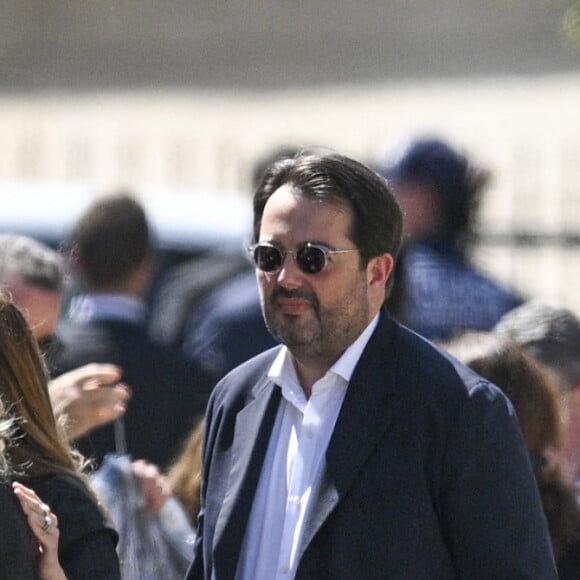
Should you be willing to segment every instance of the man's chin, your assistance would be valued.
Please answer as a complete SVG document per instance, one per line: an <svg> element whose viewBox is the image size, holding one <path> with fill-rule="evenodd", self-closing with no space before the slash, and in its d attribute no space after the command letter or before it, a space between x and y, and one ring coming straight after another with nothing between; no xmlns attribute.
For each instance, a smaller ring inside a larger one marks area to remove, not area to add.
<svg viewBox="0 0 580 580"><path fill-rule="evenodd" d="M288 328L286 324L284 327L277 326L270 329L271 333L278 342L285 345L290 349L297 349L311 346L313 338L312 333L296 328Z"/></svg>

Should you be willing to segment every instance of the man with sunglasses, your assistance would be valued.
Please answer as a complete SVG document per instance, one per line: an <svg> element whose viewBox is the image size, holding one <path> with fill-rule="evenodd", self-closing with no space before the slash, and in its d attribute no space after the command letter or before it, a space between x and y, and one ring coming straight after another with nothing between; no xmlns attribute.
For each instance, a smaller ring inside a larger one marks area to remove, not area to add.
<svg viewBox="0 0 580 580"><path fill-rule="evenodd" d="M254 194L254 242L249 250L256 265L264 316L271 334L282 344L237 367L220 382L212 394L206 417L202 506L189 579L232 578L248 580L345 578L442 579L557 578L546 527L527 454L512 408L498 389L393 320L383 305L393 283L392 273L401 243L401 211L383 179L365 166L338 154L304 154L272 164Z"/></svg>

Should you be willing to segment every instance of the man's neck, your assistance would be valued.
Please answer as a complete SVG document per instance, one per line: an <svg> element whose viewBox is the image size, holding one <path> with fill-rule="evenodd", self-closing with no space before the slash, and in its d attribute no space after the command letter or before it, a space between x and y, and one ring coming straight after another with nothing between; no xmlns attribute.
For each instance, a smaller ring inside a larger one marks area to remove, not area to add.
<svg viewBox="0 0 580 580"><path fill-rule="evenodd" d="M315 383L326 374L331 365L325 364L304 364L294 357L293 358L294 366L301 386L307 399L309 399L312 393L312 388Z"/></svg>

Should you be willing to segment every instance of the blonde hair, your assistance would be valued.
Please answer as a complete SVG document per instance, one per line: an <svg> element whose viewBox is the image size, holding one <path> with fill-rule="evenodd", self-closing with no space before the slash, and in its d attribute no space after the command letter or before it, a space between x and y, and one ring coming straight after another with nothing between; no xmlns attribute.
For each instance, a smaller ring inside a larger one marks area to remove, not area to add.
<svg viewBox="0 0 580 580"><path fill-rule="evenodd" d="M201 501L202 469L202 451L205 420L201 420L192 432L186 442L182 452L170 469L168 473L168 479L172 487L174 495L179 499L189 515L192 522L195 524L200 508Z"/></svg>
<svg viewBox="0 0 580 580"><path fill-rule="evenodd" d="M5 411L5 407L1 398L0 399L0 481L5 481L9 476L11 472L9 457L5 451L11 439L13 432L13 420L6 415Z"/></svg>
<svg viewBox="0 0 580 580"><path fill-rule="evenodd" d="M48 392L48 373L36 340L22 314L5 293L0 292L0 389L7 412L14 420L13 434L6 446L5 450L14 468L23 471L22 479L31 479L60 473L71 475L85 481L81 474L84 465L82 457L69 446L55 418Z"/></svg>

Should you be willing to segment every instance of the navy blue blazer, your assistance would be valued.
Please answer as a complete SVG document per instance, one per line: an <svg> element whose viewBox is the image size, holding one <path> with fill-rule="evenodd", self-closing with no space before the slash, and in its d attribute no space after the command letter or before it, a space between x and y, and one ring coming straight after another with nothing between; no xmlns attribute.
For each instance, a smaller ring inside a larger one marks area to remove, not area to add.
<svg viewBox="0 0 580 580"><path fill-rule="evenodd" d="M557 579L546 523L528 456L512 406L500 390L384 314L354 372L328 448L318 484L313 493L301 544L297 579L385 579L408 580L469 579ZM218 384L209 402L204 453L204 481L198 533L188 579L234 579L245 530L281 395L280 390L267 378L267 371L278 351L278 346L236 368Z"/></svg>

